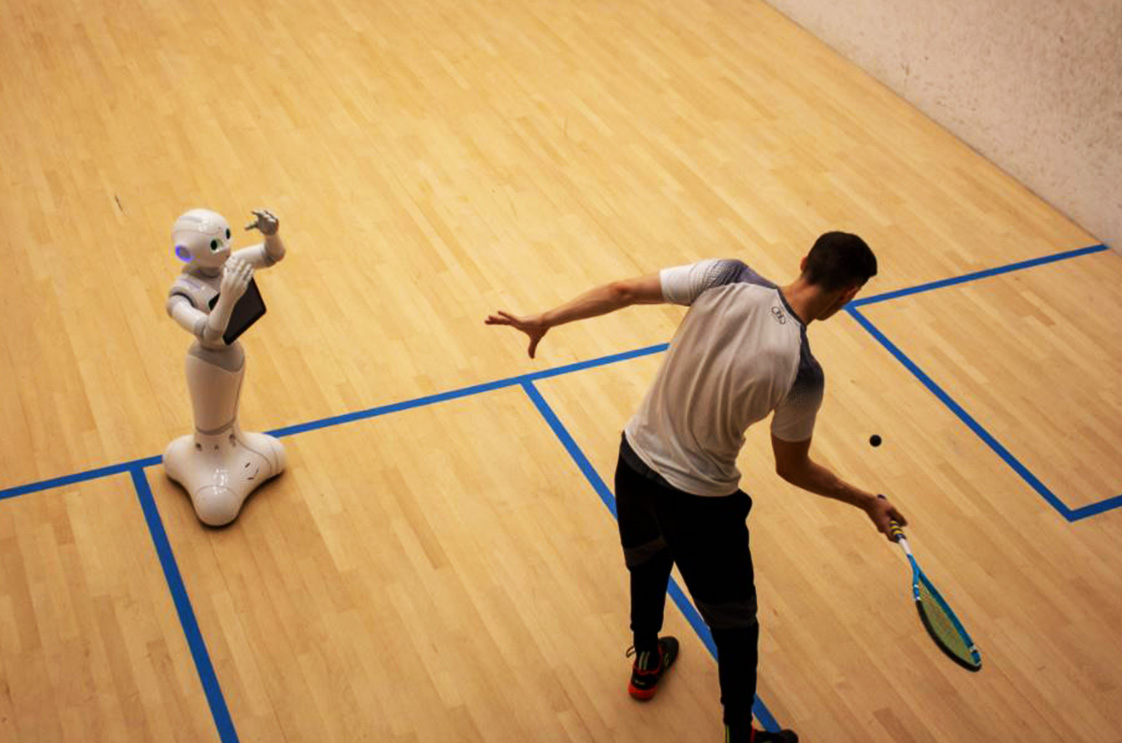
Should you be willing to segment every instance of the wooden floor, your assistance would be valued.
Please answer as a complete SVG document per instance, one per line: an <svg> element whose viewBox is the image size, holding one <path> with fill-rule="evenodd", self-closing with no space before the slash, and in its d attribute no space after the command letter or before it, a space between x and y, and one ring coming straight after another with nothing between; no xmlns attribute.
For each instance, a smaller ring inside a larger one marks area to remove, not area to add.
<svg viewBox="0 0 1122 743"><path fill-rule="evenodd" d="M28 484L156 455L192 425L182 361L190 339L164 313L164 297L178 270L168 233L179 212L205 205L238 222L260 205L278 212L290 257L257 279L270 310L245 338L249 367L240 416L248 429L271 430L667 342L682 314L680 308L645 307L551 332L532 362L514 333L482 325L490 310L543 310L594 284L708 257L737 257L784 282L819 232L839 228L863 234L881 259L868 296L1097 244L1094 238L763 3L727 0L616 3L474 0L95 4L48 1L0 4L0 421L0 741L720 741L716 665L691 625L673 608L666 626L683 640L682 662L649 706L626 697L627 586L612 515L524 389L516 385L287 437L289 472L257 492L232 528L206 530L158 465L145 468L158 515L126 471L24 492ZM856 484L890 494L910 518L913 549L972 630L986 663L978 675L954 667L928 642L909 599L907 563L858 513L793 489L773 476L765 426L751 432L743 461L761 609L760 699L808 743L978 741L1122 743L1122 510L1068 520L848 313L810 330L829 383L813 452ZM1073 513L1121 494L1122 258L1108 250L869 305L859 311ZM662 359L657 353L534 382L598 475L610 484L620 432Z"/></svg>

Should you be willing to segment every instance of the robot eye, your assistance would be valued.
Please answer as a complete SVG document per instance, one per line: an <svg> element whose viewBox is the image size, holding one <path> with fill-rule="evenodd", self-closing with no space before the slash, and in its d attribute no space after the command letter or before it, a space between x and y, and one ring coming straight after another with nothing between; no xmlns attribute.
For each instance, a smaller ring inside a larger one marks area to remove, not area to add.
<svg viewBox="0 0 1122 743"><path fill-rule="evenodd" d="M219 248L219 242L215 239L213 239L210 244L210 247L213 252L217 252Z"/></svg>
<svg viewBox="0 0 1122 743"><path fill-rule="evenodd" d="M228 241L231 237L231 231L228 227L226 230L226 238Z"/></svg>

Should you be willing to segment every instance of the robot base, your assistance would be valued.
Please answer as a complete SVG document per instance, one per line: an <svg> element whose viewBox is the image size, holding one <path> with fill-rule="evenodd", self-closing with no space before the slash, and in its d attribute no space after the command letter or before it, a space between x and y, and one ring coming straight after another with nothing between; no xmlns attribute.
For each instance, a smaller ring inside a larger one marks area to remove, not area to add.
<svg viewBox="0 0 1122 743"><path fill-rule="evenodd" d="M284 471L286 464L286 453L280 441L266 434L242 432L236 427L221 435L205 435L198 433L179 437L170 443L163 456L163 465L168 476L185 488L191 498L198 518L209 526L221 526L231 523L238 515L245 500L255 488Z"/></svg>

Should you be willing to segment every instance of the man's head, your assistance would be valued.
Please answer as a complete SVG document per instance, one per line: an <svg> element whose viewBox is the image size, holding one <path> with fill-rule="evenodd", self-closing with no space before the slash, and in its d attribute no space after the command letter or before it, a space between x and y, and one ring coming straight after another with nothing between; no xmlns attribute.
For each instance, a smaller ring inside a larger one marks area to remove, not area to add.
<svg viewBox="0 0 1122 743"><path fill-rule="evenodd" d="M827 232L818 238L801 264L803 281L819 290L824 297L830 298L829 308L817 319L826 319L834 314L852 300L868 280L877 273L877 260L869 246L858 236L842 232Z"/></svg>

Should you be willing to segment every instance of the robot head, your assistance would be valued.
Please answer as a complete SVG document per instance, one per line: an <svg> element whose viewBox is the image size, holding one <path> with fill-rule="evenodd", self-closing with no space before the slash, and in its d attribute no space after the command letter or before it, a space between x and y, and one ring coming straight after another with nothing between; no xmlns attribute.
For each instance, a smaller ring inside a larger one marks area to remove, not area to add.
<svg viewBox="0 0 1122 743"><path fill-rule="evenodd" d="M223 266L229 256L232 233L227 220L214 211L203 209L193 209L181 215L173 225L172 234L175 254L180 260L207 268L217 268Z"/></svg>

